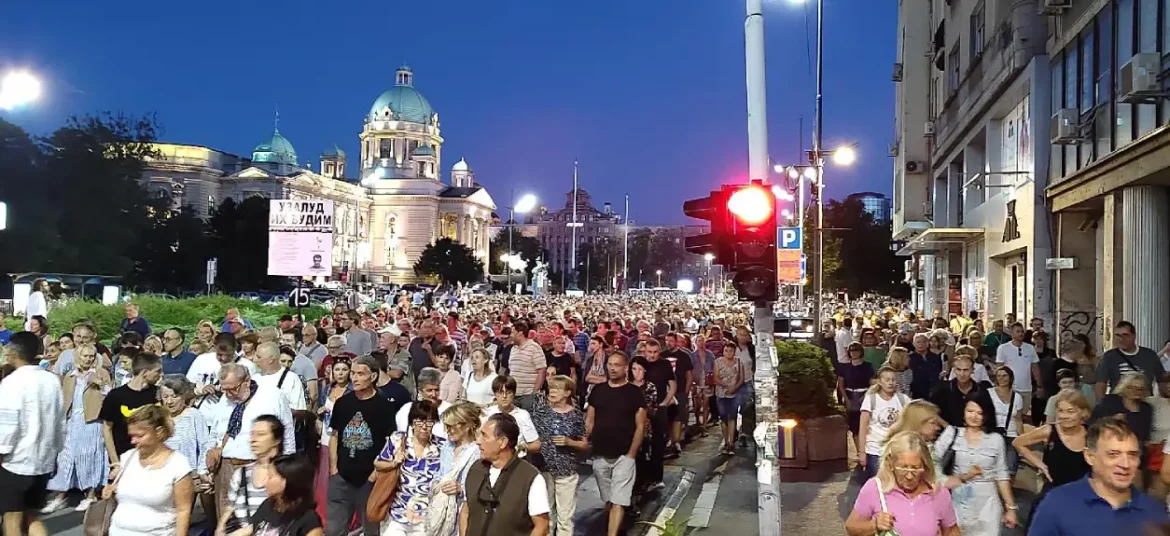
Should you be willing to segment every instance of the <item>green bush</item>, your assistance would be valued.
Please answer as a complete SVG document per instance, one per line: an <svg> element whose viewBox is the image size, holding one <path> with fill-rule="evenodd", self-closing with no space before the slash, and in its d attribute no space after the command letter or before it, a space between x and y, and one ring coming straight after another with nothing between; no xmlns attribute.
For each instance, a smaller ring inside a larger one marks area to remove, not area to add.
<svg viewBox="0 0 1170 536"><path fill-rule="evenodd" d="M836 378L832 364L823 350L816 346L805 342L783 341L777 340L775 344L779 363L777 392L778 404L781 418L793 418L799 421L816 418L842 414L843 410L835 401Z"/></svg>
<svg viewBox="0 0 1170 536"><path fill-rule="evenodd" d="M283 314L295 314L295 310L285 306L267 306L257 301L223 295L212 295L181 299L173 299L156 296L140 296L130 300L139 306L141 316L149 321L155 334L171 327L179 327L191 334L200 320L209 320L219 327L223 320L227 309L234 307L257 328L276 325ZM67 300L63 305L59 302L51 303L48 320L50 332L55 335L68 332L75 323L82 321L92 322L97 330L100 341L107 342L118 336L121 322L125 317L124 304L106 306L97 301L85 300ZM306 320L316 320L329 312L322 306L312 306L303 310ZM23 329L23 319L13 318L6 322L8 328L15 330Z"/></svg>

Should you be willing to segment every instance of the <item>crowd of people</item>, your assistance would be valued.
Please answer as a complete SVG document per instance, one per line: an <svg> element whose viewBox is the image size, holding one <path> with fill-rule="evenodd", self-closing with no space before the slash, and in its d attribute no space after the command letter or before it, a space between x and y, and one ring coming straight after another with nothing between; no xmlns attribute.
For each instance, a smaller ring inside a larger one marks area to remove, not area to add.
<svg viewBox="0 0 1170 536"><path fill-rule="evenodd" d="M156 333L135 304L127 302L120 335L107 346L87 321L54 333L43 316L33 322L36 331L2 332L5 377L0 384L0 510L5 534L46 535L41 517L65 507L78 492L88 535L94 522L110 535L186 535L200 518L215 535L389 535L572 534L581 467L589 465L606 506L608 534L618 534L644 498L662 490L665 461L679 456L691 430L704 437L716 423L726 455L741 453L753 418L751 381L755 354L745 305L715 297L645 296L530 297L452 292L445 294L399 294L391 302L350 309L338 305L329 316L303 323L286 314L276 326L256 326L234 309L200 322L191 334L174 327Z"/></svg>
<svg viewBox="0 0 1170 536"><path fill-rule="evenodd" d="M996 536L1017 525L1025 525L1030 536L1065 536L1111 534L1167 534L1167 500L1170 465L1162 463L1170 435L1170 343L1159 352L1136 345L1134 324L1123 321L1112 327L1115 347L1098 356L1085 335L1066 336L1058 352L1050 346L1043 319L1033 318L1026 326L1011 315L991 321L989 330L977 313L930 318L894 309L838 312L824 323L816 341L835 361L839 390L858 455L856 465L868 477L844 526L849 535ZM1020 512L1014 485L1021 459L1034 467L1041 484L1030 512Z"/></svg>

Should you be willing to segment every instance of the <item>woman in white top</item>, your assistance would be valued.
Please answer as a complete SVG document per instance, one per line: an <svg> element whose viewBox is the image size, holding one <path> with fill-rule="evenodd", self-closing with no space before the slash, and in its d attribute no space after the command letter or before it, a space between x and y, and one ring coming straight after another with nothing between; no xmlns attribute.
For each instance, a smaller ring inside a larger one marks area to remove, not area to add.
<svg viewBox="0 0 1170 536"><path fill-rule="evenodd" d="M28 331L35 331L30 324L32 317L37 315L47 318L49 313L48 308L47 297L51 291L46 280L42 279L38 279L34 281L25 309L25 329Z"/></svg>
<svg viewBox="0 0 1170 536"><path fill-rule="evenodd" d="M995 409L997 431L1004 436L1009 444L1017 438L1023 429L1022 415L1024 402L1021 396L1013 390L1014 374L1011 368L1007 366L998 366L995 371L995 388L989 391L991 401ZM1008 448L1006 454L1006 467L1013 480L1019 465L1018 452L1013 448Z"/></svg>
<svg viewBox="0 0 1170 536"><path fill-rule="evenodd" d="M466 400L484 406L490 405L494 399L492 388L493 382L497 376L493 370L492 360L485 349L480 348L472 351L469 361L469 370L464 376L464 391Z"/></svg>
<svg viewBox="0 0 1170 536"><path fill-rule="evenodd" d="M117 480L103 490L103 498L116 497L117 504L110 523L109 536L172 536L185 535L189 533L193 496L192 470L186 458L165 445L173 430L173 425L165 409L155 404L136 409L127 421L131 442L137 447L122 455L119 467L122 474L116 476Z"/></svg>
<svg viewBox="0 0 1170 536"><path fill-rule="evenodd" d="M860 423L860 443L864 445L864 451L859 453L858 460L860 467L866 472L867 478L873 478L877 473L881 452L891 426L897 421L905 407L911 402L910 397L898 392L897 371L884 365L878 372L876 384L869 389L862 401Z"/></svg>

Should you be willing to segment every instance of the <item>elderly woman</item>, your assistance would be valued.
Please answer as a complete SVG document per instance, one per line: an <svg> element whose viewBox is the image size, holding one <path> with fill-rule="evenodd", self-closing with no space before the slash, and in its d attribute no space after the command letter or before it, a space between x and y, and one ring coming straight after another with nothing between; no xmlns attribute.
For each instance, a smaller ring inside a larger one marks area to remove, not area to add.
<svg viewBox="0 0 1170 536"><path fill-rule="evenodd" d="M1112 393L1103 397L1093 409L1088 425L1102 418L1117 416L1124 418L1137 437L1144 450L1146 444L1150 442L1152 436L1153 416L1153 407L1143 399L1149 395L1150 388L1143 373L1137 372L1130 372L1122 375ZM1143 449L1142 470L1147 468L1148 458Z"/></svg>
<svg viewBox="0 0 1170 536"><path fill-rule="evenodd" d="M56 493L41 512L48 513L58 510L64 506L66 492L72 489L81 489L85 496L75 510L83 512L95 500L97 491L104 482L108 463L103 441L103 422L98 417L104 398L113 386L112 378L105 370L96 365L97 355L95 345L84 344L74 350L74 367L61 380L65 403L66 427L66 444L57 457L56 473L48 484L47 489Z"/></svg>
<svg viewBox="0 0 1170 536"><path fill-rule="evenodd" d="M539 403L534 407L532 418L542 445L541 450L546 467L543 472L550 495L552 509L551 520L555 527L555 534L574 535L573 516L576 510L578 477L578 456L588 451L589 445L585 435L585 414L573 404L576 380L563 374L549 378L547 404Z"/></svg>
<svg viewBox="0 0 1170 536"><path fill-rule="evenodd" d="M211 489L211 479L205 462L208 451L215 446L209 436L209 430L202 412L192 407L195 396L195 385L182 374L168 374L161 379L158 385L158 399L169 414L174 426L174 432L166 441L167 446L187 459L194 472L194 484L197 492L205 493Z"/></svg>
<svg viewBox="0 0 1170 536"><path fill-rule="evenodd" d="M998 536L1001 532L1000 524L1013 529L1018 523L1018 509L1013 494L1004 437L997 432L996 409L986 395L970 394L964 412L964 428L950 427L934 444L934 454L939 460L946 478L943 485L951 492L958 523L964 536Z"/></svg>
<svg viewBox="0 0 1170 536"><path fill-rule="evenodd" d="M893 530L902 536L960 536L960 532L950 494L946 488L936 485L936 472L926 441L916 433L904 432L890 438L880 460L877 476L868 480L861 488L852 511L844 524L848 536L871 536Z"/></svg>
<svg viewBox="0 0 1170 536"><path fill-rule="evenodd" d="M1021 457L1033 465L1044 479L1044 485L1039 495L1033 503L1032 510L1034 515L1041 501L1052 488L1079 480L1088 473L1090 468L1085 458L1085 449L1087 445L1087 430L1085 423L1091 411L1087 400L1079 390L1066 389L1051 397L1056 409L1056 422L1035 428L1019 436L1011 443ZM1039 444L1046 446L1042 455L1030 447Z"/></svg>
<svg viewBox="0 0 1170 536"><path fill-rule="evenodd" d="M460 401L451 406L440 416L450 440L442 443L440 451L440 463L438 483L441 492L456 498L443 513L446 522L451 528L450 536L457 536L459 527L453 522L458 519L458 511L466 501L466 490L462 488L466 475L472 464L480 459L480 452L476 440L483 415L482 406L468 401ZM438 515L431 504L432 512L428 515Z"/></svg>
<svg viewBox="0 0 1170 536"><path fill-rule="evenodd" d="M209 348L214 347L214 338L217 332L217 331L213 323L208 320L202 320L197 324L196 331L196 340L204 343Z"/></svg>
<svg viewBox="0 0 1170 536"><path fill-rule="evenodd" d="M423 399L409 405L408 427L402 427L390 437L374 464L377 471L386 471L396 468L400 468L400 480L382 532L383 536L423 536L425 532L424 523L428 510L432 485L436 483L441 475L441 451L443 440L433 434L434 427L440 422L436 403L429 399ZM420 380L423 375L424 369L420 374Z"/></svg>
<svg viewBox="0 0 1170 536"><path fill-rule="evenodd" d="M442 372L432 367L426 367L419 371L417 379L418 390L416 396L418 401L426 400L434 404L440 414L447 410L452 404L440 400L439 395ZM396 430L406 430L409 424L409 417L413 403L408 403L401 408L396 415ZM444 440L448 437L443 422L436 420L434 424L433 435Z"/></svg>

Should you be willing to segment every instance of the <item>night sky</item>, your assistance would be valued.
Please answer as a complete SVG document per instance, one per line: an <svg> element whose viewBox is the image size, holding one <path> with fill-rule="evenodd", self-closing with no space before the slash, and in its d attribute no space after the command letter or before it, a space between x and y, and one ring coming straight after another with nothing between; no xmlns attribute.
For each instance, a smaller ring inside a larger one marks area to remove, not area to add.
<svg viewBox="0 0 1170 536"><path fill-rule="evenodd" d="M394 83L394 70L404 62L414 69L416 86L439 113L444 139L444 179L453 163L464 156L501 207L509 204L510 191L535 193L542 204L560 208L571 186L573 158L581 159L581 187L591 192L597 205L609 199L619 211L624 193L631 194L632 219L645 223L682 223L681 203L726 182L745 182L747 165L742 0L589 0L416 1L212 0L191 2L49 0L40 2L7 2L0 17L0 67L29 67L45 77L46 96L37 106L2 116L36 133L47 133L70 115L107 110L159 114L165 141L198 144L245 156L270 136L275 109L280 109L280 130L294 145L302 162L312 161L333 142L351 154L350 175L355 177L361 121L376 97ZM890 191L892 162L885 154L893 135L893 84L890 79L896 44L896 3L883 1L826 0L825 145L858 142L859 161L854 169L826 171L827 196L840 197L861 190ZM774 161L797 162L800 143L810 146L814 99L815 7L806 8L786 0L765 0L770 151Z"/></svg>

